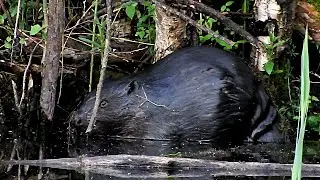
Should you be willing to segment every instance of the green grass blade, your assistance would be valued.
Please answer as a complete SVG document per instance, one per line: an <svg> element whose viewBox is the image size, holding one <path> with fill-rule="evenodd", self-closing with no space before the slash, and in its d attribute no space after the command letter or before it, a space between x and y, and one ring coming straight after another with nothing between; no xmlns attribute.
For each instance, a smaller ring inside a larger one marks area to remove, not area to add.
<svg viewBox="0 0 320 180"><path fill-rule="evenodd" d="M295 156L292 171L292 180L300 180L301 178L302 161L303 147L303 142L305 130L307 116L308 108L308 100L310 92L310 88L309 69L309 64L308 43L308 27L307 25L306 29L301 58L301 81L300 96L300 100L299 121L299 130L296 142Z"/></svg>

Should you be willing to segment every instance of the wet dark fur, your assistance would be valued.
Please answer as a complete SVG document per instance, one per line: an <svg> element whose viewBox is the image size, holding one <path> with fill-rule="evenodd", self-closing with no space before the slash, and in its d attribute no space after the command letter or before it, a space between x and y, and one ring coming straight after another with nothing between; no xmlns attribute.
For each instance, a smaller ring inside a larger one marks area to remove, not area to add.
<svg viewBox="0 0 320 180"><path fill-rule="evenodd" d="M189 140L208 140L213 146L220 146L240 144L247 138L257 140L264 134L272 129L277 113L263 87L256 81L250 68L240 59L231 54L215 48L203 47L189 47L175 52L153 65L145 71L117 80L105 80L102 92L102 99L96 120L96 130L101 134L157 139L169 139L171 143L178 146ZM95 91L88 96L74 116L75 121L78 126L86 127L90 118L95 98ZM272 141L272 137L266 137L267 141Z"/></svg>

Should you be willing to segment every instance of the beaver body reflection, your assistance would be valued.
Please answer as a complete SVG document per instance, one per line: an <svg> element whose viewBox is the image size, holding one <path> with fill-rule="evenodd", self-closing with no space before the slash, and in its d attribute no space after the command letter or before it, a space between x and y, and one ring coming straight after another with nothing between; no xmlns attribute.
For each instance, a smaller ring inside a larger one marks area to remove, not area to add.
<svg viewBox="0 0 320 180"><path fill-rule="evenodd" d="M155 140L168 140L172 147L184 146L184 142L198 141L209 142L212 146L219 147L241 144L248 138L257 141L278 141L279 136L276 126L276 119L277 113L263 87L256 81L250 68L240 59L231 54L215 48L205 47L190 47L176 51L153 65L145 71L116 80L105 79L101 97L101 102L96 119L95 131L99 134L127 137L145 138ZM87 127L95 100L95 92L91 92L74 115L75 125L82 127Z"/></svg>

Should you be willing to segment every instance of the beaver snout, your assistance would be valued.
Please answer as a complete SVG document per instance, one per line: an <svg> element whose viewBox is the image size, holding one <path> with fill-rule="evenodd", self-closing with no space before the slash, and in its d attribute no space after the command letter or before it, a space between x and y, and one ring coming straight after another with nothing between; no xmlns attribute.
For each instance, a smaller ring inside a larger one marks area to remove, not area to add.
<svg viewBox="0 0 320 180"><path fill-rule="evenodd" d="M74 112L71 118L72 125L77 126L75 127L80 127L84 126L88 124L89 118L87 114L88 113L82 112Z"/></svg>

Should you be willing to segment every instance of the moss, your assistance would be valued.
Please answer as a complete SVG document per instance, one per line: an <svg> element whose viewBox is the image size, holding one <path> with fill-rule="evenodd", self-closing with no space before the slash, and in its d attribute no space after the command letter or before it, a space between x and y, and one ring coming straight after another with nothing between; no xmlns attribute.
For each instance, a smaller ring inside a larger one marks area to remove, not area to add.
<svg viewBox="0 0 320 180"><path fill-rule="evenodd" d="M316 11L319 12L320 12L320 0L307 0L308 3L312 4L315 8Z"/></svg>
<svg viewBox="0 0 320 180"><path fill-rule="evenodd" d="M312 5L313 5L314 8L313 9L314 11L319 12L316 17L315 17L318 22L320 21L320 0L307 0L308 3Z"/></svg>

